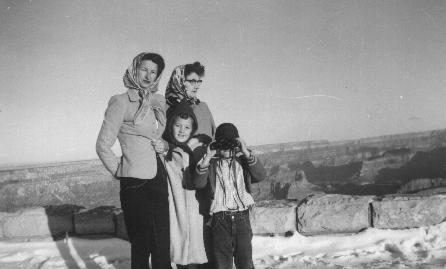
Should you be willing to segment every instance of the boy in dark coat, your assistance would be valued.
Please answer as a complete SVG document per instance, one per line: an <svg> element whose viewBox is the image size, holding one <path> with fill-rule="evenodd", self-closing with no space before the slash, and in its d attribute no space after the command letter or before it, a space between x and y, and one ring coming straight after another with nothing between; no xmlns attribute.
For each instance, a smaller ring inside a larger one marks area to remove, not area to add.
<svg viewBox="0 0 446 269"><path fill-rule="evenodd" d="M222 123L216 130L215 141L208 146L207 152L198 163L194 175L193 185L197 188L205 188L208 184L210 203L209 213L211 217L212 250L216 269L232 269L233 260L237 269L253 269L252 252L252 232L249 217L249 209L255 204L251 192L251 184L263 180L266 176L266 172L262 164L252 152L248 150L245 143L239 136L237 128L232 123Z"/></svg>

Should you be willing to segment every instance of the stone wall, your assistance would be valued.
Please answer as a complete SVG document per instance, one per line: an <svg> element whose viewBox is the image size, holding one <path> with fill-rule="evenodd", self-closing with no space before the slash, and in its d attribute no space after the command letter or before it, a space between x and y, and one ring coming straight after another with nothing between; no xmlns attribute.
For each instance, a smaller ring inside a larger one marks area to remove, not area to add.
<svg viewBox="0 0 446 269"><path fill-rule="evenodd" d="M257 235L265 235L278 234L285 235L297 232L307 236L316 235L342 233L356 233L371 227L382 229L404 229L438 224L446 220L446 195L405 195L380 197L370 196L330 195L319 194L309 196L300 201L294 200L286 200L262 201L253 208L250 215L253 233ZM104 206L88 210L77 206L61 205L63 206L36 207L24 209L11 213L0 212L0 240L23 237L50 236L56 238L68 235L81 236L107 236L127 239L125 227L121 210L113 206Z"/></svg>

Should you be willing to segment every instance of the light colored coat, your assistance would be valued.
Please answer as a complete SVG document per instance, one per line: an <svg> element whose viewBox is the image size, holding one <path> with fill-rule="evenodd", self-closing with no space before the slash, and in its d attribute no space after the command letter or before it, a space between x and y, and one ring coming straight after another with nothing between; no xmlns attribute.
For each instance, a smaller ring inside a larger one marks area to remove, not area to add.
<svg viewBox="0 0 446 269"><path fill-rule="evenodd" d="M153 139L160 139L165 127L157 122L154 112L150 109L142 122L135 125L133 121L134 116L140 105L141 98L138 94L138 90L130 89L125 93L112 96L108 104L103 123L96 144L96 150L99 157L108 171L116 177L131 177L143 179L150 179L156 176L157 170L156 153L151 143ZM121 146L122 154L121 158L118 158L111 149L117 138ZM164 96L154 93L153 97L161 106L165 112L166 106Z"/></svg>
<svg viewBox="0 0 446 269"><path fill-rule="evenodd" d="M172 151L172 160L166 162L165 164L168 175L169 189L169 207L170 229L170 247L171 261L176 264L184 265L193 264L202 264L208 262L204 246L203 229L203 217L199 212L199 204L196 198L195 192L192 188L192 184L189 172L189 154L185 153L181 148L177 147Z"/></svg>

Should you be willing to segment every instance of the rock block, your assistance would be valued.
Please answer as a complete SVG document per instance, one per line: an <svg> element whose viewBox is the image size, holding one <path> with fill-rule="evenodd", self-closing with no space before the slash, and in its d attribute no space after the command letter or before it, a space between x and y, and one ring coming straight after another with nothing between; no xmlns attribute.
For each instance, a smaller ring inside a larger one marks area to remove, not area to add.
<svg viewBox="0 0 446 269"><path fill-rule="evenodd" d="M340 233L355 233L371 226L369 208L369 204L372 200L373 196L357 196L329 194L323 195L310 196L304 199L297 209L297 222L298 232L304 235L314 235Z"/></svg>
<svg viewBox="0 0 446 269"><path fill-rule="evenodd" d="M102 206L104 207L99 207L89 210L84 210L79 212L74 215L74 230L77 235L90 235L111 234L115 234L114 214L115 208L111 206Z"/></svg>
<svg viewBox="0 0 446 269"><path fill-rule="evenodd" d="M116 230L116 237L125 240L129 240L125 224L124 217L122 210L119 210L115 212Z"/></svg>
<svg viewBox="0 0 446 269"><path fill-rule="evenodd" d="M93 208L106 205L120 207L119 196L119 180L111 179L108 176L84 175L81 172L79 176L54 178L55 179L39 179L28 181L11 182L0 185L0 211L14 212L23 208L29 208L53 205L74 204L88 208Z"/></svg>
<svg viewBox="0 0 446 269"><path fill-rule="evenodd" d="M297 203L296 201L276 200L270 201L264 201L257 203L251 212L251 223L253 234L283 234L287 232L292 232L296 231L296 211Z"/></svg>
<svg viewBox="0 0 446 269"><path fill-rule="evenodd" d="M373 220L373 226L377 228L387 228L394 229L418 227L432 225L440 223L446 219L446 195L415 195L393 196L387 196L381 199L372 202Z"/></svg>
<svg viewBox="0 0 446 269"><path fill-rule="evenodd" d="M54 236L73 232L73 215L71 209L66 211L63 210L55 211L48 210L48 208L39 207L37 208L32 208L26 209L13 213L9 213L3 216L3 236L6 238L22 237L45 236Z"/></svg>

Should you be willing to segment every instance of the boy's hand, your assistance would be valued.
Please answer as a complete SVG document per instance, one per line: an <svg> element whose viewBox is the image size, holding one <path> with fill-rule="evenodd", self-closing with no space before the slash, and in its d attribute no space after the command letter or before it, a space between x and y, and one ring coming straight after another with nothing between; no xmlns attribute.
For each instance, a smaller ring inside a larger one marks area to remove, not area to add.
<svg viewBox="0 0 446 269"><path fill-rule="evenodd" d="M154 147L155 152L159 154L160 154L164 153L165 149L165 146L162 140L152 140L151 142L153 147Z"/></svg>
<svg viewBox="0 0 446 269"><path fill-rule="evenodd" d="M196 138L190 138L188 142L187 143L188 147L192 150L193 150L197 147L200 146L200 141Z"/></svg>
<svg viewBox="0 0 446 269"><path fill-rule="evenodd" d="M207 147L207 151L204 157L203 158L203 162L201 163L202 167L206 167L209 166L210 161L215 155L217 151L210 148L211 143L209 143Z"/></svg>
<svg viewBox="0 0 446 269"><path fill-rule="evenodd" d="M251 154L246 145L245 141L241 138L240 137L236 139L238 140L240 144L240 148L242 152L245 156L245 157L249 158L251 155Z"/></svg>

